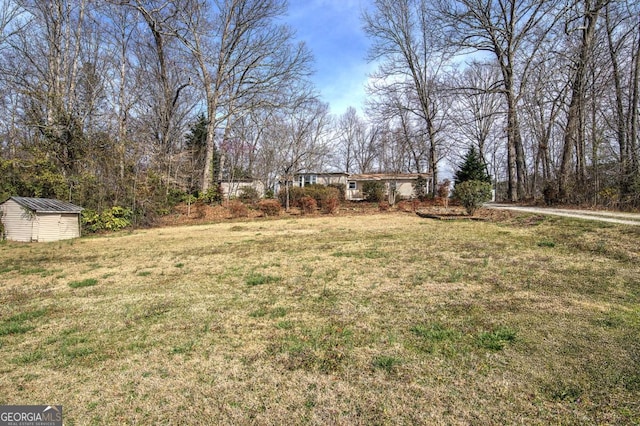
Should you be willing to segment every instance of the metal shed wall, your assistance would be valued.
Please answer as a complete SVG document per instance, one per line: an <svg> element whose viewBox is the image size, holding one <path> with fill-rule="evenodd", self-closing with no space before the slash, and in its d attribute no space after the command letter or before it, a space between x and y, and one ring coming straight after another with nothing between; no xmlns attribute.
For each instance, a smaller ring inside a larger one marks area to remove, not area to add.
<svg viewBox="0 0 640 426"><path fill-rule="evenodd" d="M9 199L4 203L0 205L3 213L1 219L4 225L5 235L8 240L23 242L32 242L32 232L34 225L35 217L35 213L25 209L13 200Z"/></svg>
<svg viewBox="0 0 640 426"><path fill-rule="evenodd" d="M23 242L30 242L34 241L43 242L48 242L80 237L79 213L36 213L22 206L12 199L10 199L0 205L0 209L3 211L2 220L5 230L5 235L8 240Z"/></svg>

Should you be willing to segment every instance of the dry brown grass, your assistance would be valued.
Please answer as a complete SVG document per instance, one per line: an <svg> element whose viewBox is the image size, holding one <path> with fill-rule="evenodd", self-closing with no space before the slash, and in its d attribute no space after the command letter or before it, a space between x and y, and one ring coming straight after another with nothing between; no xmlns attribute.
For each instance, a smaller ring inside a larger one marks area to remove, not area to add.
<svg viewBox="0 0 640 426"><path fill-rule="evenodd" d="M410 214L394 213L364 216L296 218L157 229L60 243L0 245L0 404L63 404L66 424L287 424L637 424L640 420L640 270L637 245L640 235L635 228L523 215L500 223L429 221Z"/></svg>

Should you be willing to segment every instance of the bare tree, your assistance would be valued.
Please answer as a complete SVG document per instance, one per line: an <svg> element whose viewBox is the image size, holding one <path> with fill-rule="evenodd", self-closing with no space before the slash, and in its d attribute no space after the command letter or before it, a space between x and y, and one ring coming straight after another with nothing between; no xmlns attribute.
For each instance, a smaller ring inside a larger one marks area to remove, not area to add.
<svg viewBox="0 0 640 426"><path fill-rule="evenodd" d="M614 90L614 132L618 147L619 167L619 185L620 199L624 202L634 196L633 184L640 174L638 162L637 142L638 138L638 127L640 64L640 23L637 19L637 13L628 13L632 10L630 5L625 2L617 3L607 2L605 6L606 36L609 58L611 62L611 78ZM625 69L630 70L626 74Z"/></svg>
<svg viewBox="0 0 640 426"><path fill-rule="evenodd" d="M269 126L269 134L262 149L270 153L276 153L274 165L286 190L286 208L289 209L289 190L295 174L305 171L313 172L321 168L329 154L330 141L328 139L332 124L328 106L314 98L302 98L292 109L273 116Z"/></svg>
<svg viewBox="0 0 640 426"><path fill-rule="evenodd" d="M571 171L572 157L573 150L576 149L576 175L578 184L584 184L586 176L584 140L585 141L584 131L585 127L584 119L586 96L586 86L588 65L591 59L596 33L598 19L601 11L609 0L584 0L576 3L577 15L574 19L581 25L576 29L571 30L567 22L567 30L576 32L580 34L580 41L573 64L573 73L570 92L570 99L565 130L562 158L558 178L558 196L560 200L569 201L568 184Z"/></svg>
<svg viewBox="0 0 640 426"><path fill-rule="evenodd" d="M456 103L452 117L455 124L456 134L460 136L459 141L463 141L460 152L467 152L470 144L475 146L484 162L488 165L487 156L494 147L499 137L497 130L500 118L503 114L504 108L502 96L496 88L500 80L499 70L492 64L485 64L478 62L471 62L462 72L452 77L452 90L456 95Z"/></svg>
<svg viewBox="0 0 640 426"><path fill-rule="evenodd" d="M255 107L260 104L282 98L278 94L286 84L291 84L308 74L307 68L310 57L304 45L292 43L293 34L288 27L279 24L274 20L286 12L286 2L282 0L226 0L208 3L191 0L182 3L179 24L173 30L192 54L197 65L206 101L209 125L207 135L207 148L202 183L202 192L207 191L213 179L212 164L216 132L218 128L230 126L233 115L242 115L242 109Z"/></svg>
<svg viewBox="0 0 640 426"><path fill-rule="evenodd" d="M568 83L567 67L564 58L552 54L553 50L561 50L555 47L539 54L532 66L528 84L524 89L522 96L523 102L523 122L525 126L525 134L535 145L532 150L533 160L533 166L531 184L531 193L536 196L543 191L555 193L555 177L557 169L556 160L561 149L561 127L559 121L561 116L565 111Z"/></svg>
<svg viewBox="0 0 640 426"><path fill-rule="evenodd" d="M357 140L362 135L364 124L360 117L358 117L356 109L350 106L345 113L339 117L337 124L338 132L338 148L343 165L342 169L347 173L352 172L354 167L354 157Z"/></svg>
<svg viewBox="0 0 640 426"><path fill-rule="evenodd" d="M491 53L501 71L502 78L500 88L504 96L507 107L507 143L509 182L508 198L514 202L526 196L527 171L525 153L518 114L518 104L521 88L525 85L531 60L537 54L549 32L561 14L559 10L559 0L440 0L437 7L441 22L446 25L445 36L450 42L466 53L479 51Z"/></svg>
<svg viewBox="0 0 640 426"><path fill-rule="evenodd" d="M429 9L430 2L423 0L376 0L374 4L375 8L371 13L365 12L363 16L365 31L373 41L369 56L370 61L381 61L381 65L374 76L374 83L369 92L384 98L390 98L397 111L397 94L410 94L403 107L423 120L424 136L429 145L428 152L429 171L433 174L434 182L438 179L439 146L442 142L439 134L442 129L441 116L446 113L440 98L438 75L446 61L446 56L436 48L441 37L433 23L432 15ZM400 113L401 122L406 115ZM431 188L435 192L435 184Z"/></svg>

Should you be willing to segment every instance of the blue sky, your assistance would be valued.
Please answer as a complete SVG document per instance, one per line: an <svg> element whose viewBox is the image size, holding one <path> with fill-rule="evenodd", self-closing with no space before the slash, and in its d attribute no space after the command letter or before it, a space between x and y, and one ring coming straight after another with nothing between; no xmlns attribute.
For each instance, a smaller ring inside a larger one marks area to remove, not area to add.
<svg viewBox="0 0 640 426"><path fill-rule="evenodd" d="M330 104L331 112L337 115L344 113L349 106L353 106L362 114L365 97L365 86L368 74L372 72L375 66L367 63L366 58L369 42L362 29L361 12L371 3L365 0L290 0L287 22L296 31L297 39L305 42L315 57L315 74L312 78L320 94L322 100Z"/></svg>

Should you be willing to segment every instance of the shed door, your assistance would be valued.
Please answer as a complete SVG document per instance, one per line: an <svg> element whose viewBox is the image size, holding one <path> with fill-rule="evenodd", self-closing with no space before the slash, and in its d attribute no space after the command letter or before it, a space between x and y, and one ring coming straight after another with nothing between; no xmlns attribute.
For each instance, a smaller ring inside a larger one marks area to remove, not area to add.
<svg viewBox="0 0 640 426"><path fill-rule="evenodd" d="M38 227L37 241L41 242L56 241L60 240L60 227L61 215L58 213L54 213L50 214L38 214L38 225L33 225Z"/></svg>
<svg viewBox="0 0 640 426"><path fill-rule="evenodd" d="M61 214L59 224L59 239L67 239L76 238L80 236L79 227L79 219L77 214Z"/></svg>

